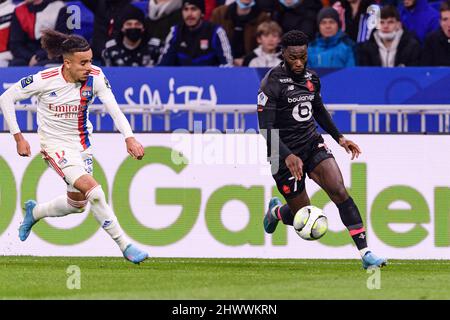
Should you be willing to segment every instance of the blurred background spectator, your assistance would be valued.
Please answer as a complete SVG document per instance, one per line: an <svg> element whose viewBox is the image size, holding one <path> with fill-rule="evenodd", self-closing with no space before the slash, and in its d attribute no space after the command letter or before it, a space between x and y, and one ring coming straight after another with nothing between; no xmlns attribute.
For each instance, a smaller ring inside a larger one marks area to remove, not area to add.
<svg viewBox="0 0 450 320"><path fill-rule="evenodd" d="M398 11L394 6L387 5L381 9L381 14L380 29L373 32L371 39L361 44L358 53L358 65L367 66L381 66L385 67L404 66L415 66L419 64L421 46L417 39L410 33L406 30L403 30Z"/></svg>
<svg viewBox="0 0 450 320"><path fill-rule="evenodd" d="M257 47L256 34L257 26L262 22L270 20L270 17L268 13L260 10L256 4L255 0L235 0L237 1L229 5L223 5L216 8L213 12L210 21L223 27L230 42L235 65L241 66L243 62L244 56L250 53Z"/></svg>
<svg viewBox="0 0 450 320"><path fill-rule="evenodd" d="M366 41L370 38L370 34L369 30L367 26L367 21L369 17L367 13L367 9L370 5L375 4L375 0L340 0L338 1L331 1L331 3L338 12L340 18L342 31L346 33L353 41L358 43Z"/></svg>
<svg viewBox="0 0 450 320"><path fill-rule="evenodd" d="M329 68L338 68L355 66L354 47L355 43L343 32L340 29L340 22L338 12L334 9L330 7L325 7L320 10L317 20L319 25L319 35L314 41L309 44L308 51L308 66L312 68L324 67Z"/></svg>
<svg viewBox="0 0 450 320"><path fill-rule="evenodd" d="M11 23L10 32L9 45L13 58L10 63L11 66L31 66L40 65L40 66L59 63L61 59L50 59L47 55L46 51L42 49L40 40L41 38L41 31L45 29L51 29L66 33L70 32L67 26L67 20L69 15L63 2L51 0L26 0L15 8Z"/></svg>
<svg viewBox="0 0 450 320"><path fill-rule="evenodd" d="M91 47L93 51L94 63L98 63L102 58L102 52L105 47L106 42L111 39L114 39L120 31L120 28L117 24L118 17L123 13L125 7L126 7L130 4L131 0L98 0L94 1L90 0L82 0L83 4L94 14L94 21L93 32L91 42Z"/></svg>
<svg viewBox="0 0 450 320"><path fill-rule="evenodd" d="M13 58L8 46L9 40L10 30L10 26L15 6L11 0L0 0L0 67L8 66L9 63Z"/></svg>
<svg viewBox="0 0 450 320"><path fill-rule="evenodd" d="M205 11L204 20L210 20L211 16L213 11L218 5L216 0L205 0Z"/></svg>
<svg viewBox="0 0 450 320"><path fill-rule="evenodd" d="M146 27L150 43L154 47L163 48L165 39L166 39L172 26L177 25L182 21L181 9L182 5L182 0L150 0L148 4L148 17L146 20Z"/></svg>
<svg viewBox="0 0 450 320"><path fill-rule="evenodd" d="M428 4L427 0L403 0L400 6L400 14L402 23L404 28L414 33L417 37L422 44L427 34L436 30L439 28L439 12Z"/></svg>
<svg viewBox="0 0 450 320"><path fill-rule="evenodd" d="M425 66L450 66L450 1L447 0L441 4L440 11L440 28L428 35L425 41L422 57L421 64Z"/></svg>
<svg viewBox="0 0 450 320"><path fill-rule="evenodd" d="M158 65L165 66L232 66L233 62L230 45L225 32L221 26L203 20L205 9L205 5L203 0L183 0L182 14L183 20L181 24L172 27L166 40L164 50L160 58Z"/></svg>
<svg viewBox="0 0 450 320"><path fill-rule="evenodd" d="M317 15L322 6L321 0L282 0L276 1L277 5L276 8L271 17L280 24L284 33L285 33L291 30L299 30L303 32L312 40L317 32Z"/></svg>
<svg viewBox="0 0 450 320"><path fill-rule="evenodd" d="M274 67L278 65L281 61L281 54L279 50L279 44L281 40L282 33L282 29L276 22L272 21L267 21L260 24L257 29L256 35L259 46L251 53L244 58L243 66L256 67Z"/></svg>
<svg viewBox="0 0 450 320"><path fill-rule="evenodd" d="M125 11L119 18L121 26L121 31L115 39L110 40L106 43L106 47L103 53L103 58L105 66L150 66L156 63L159 56L159 46L155 47L146 41L147 39L144 26L145 18L144 12L134 6L131 5L126 7Z"/></svg>

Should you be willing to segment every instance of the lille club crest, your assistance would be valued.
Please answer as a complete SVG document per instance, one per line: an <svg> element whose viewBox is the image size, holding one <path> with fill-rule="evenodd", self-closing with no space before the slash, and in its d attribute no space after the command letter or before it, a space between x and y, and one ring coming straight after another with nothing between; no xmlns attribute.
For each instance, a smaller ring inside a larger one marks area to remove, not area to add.
<svg viewBox="0 0 450 320"><path fill-rule="evenodd" d="M282 189L285 194L289 194L290 192L290 187L286 185L283 185Z"/></svg>
<svg viewBox="0 0 450 320"><path fill-rule="evenodd" d="M313 92L315 88L314 89L314 84L309 80L307 80L306 83L306 85L309 91L312 92Z"/></svg>

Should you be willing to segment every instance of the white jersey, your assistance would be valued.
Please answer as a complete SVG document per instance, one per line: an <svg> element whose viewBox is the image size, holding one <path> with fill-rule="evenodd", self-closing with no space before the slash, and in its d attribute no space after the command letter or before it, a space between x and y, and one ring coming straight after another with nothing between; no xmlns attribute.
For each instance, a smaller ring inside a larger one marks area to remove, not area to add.
<svg viewBox="0 0 450 320"><path fill-rule="evenodd" d="M125 138L133 136L131 128L126 118L119 108L107 79L100 68L94 66L88 78L84 83L71 83L66 81L63 75L63 66L43 70L42 71L22 79L9 88L0 98L0 105L12 134L20 132L14 112L14 102L37 96L37 114L38 132L41 144L44 148L48 145L64 145L80 150L85 150L91 145L90 138L93 127L89 119L88 106L98 97L112 117L116 126Z"/></svg>

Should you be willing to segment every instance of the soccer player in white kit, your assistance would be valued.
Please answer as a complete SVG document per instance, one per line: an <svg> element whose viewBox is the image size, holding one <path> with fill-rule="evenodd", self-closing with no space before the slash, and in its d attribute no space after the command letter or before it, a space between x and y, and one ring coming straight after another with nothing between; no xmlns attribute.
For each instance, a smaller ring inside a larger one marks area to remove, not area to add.
<svg viewBox="0 0 450 320"><path fill-rule="evenodd" d="M30 156L31 152L29 144L22 135L16 119L14 103L36 95L38 99L37 114L38 130L42 156L67 184L67 194L45 203L37 203L33 200L28 200L25 204L25 217L19 229L19 236L22 241L26 240L34 224L44 217L59 217L74 213L83 212L88 202L97 221L118 245L126 259L134 263L139 263L147 258L148 254L132 244L121 228L113 211L107 202L102 188L92 176L92 151L90 139L93 127L88 117L88 108L95 96L100 99L113 119L115 125L124 137L128 153L135 159L141 160L144 155L143 146L135 139L127 119L119 108L108 81L101 69L92 65L92 51L87 41L80 36L68 35L51 30L45 30L42 37L42 45L51 57L63 56L63 66L48 69L22 79L7 90L0 97L0 104L6 121L17 144L17 151L20 156Z"/></svg>

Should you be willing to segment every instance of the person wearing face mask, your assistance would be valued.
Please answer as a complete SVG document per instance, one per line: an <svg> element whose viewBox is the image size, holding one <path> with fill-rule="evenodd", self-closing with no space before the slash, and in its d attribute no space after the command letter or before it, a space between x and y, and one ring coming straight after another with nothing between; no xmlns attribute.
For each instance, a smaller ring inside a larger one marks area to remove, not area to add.
<svg viewBox="0 0 450 320"><path fill-rule="evenodd" d="M322 7L321 1L313 0L279 0L277 2L276 9L271 16L273 20L279 23L285 33L291 30L299 30L305 33L309 39L313 39L318 30L317 29L316 18L318 13Z"/></svg>
<svg viewBox="0 0 450 320"><path fill-rule="evenodd" d="M381 10L380 28L374 32L369 40L361 44L357 51L358 60L358 64L362 66L380 66L384 67L407 66L415 66L419 64L421 48L419 41L413 35L407 31L402 29L402 25L400 21L400 16L397 10L394 6L384 6Z"/></svg>
<svg viewBox="0 0 450 320"><path fill-rule="evenodd" d="M94 1L90 0L81 0L84 5L94 14L94 21L93 32L91 42L91 47L93 51L93 59L99 63L102 58L102 52L107 41L113 39L120 34L120 28L118 21L118 17L124 12L124 8L128 6L131 2L131 0L98 0Z"/></svg>
<svg viewBox="0 0 450 320"><path fill-rule="evenodd" d="M145 16L141 10L130 4L119 18L122 26L120 35L113 39L108 41L102 55L105 66L150 66L154 64L159 54L159 47L156 48L146 41L144 25Z"/></svg>
<svg viewBox="0 0 450 320"><path fill-rule="evenodd" d="M263 22L270 20L269 13L262 12L256 4L255 0L236 0L234 3L220 6L213 10L212 16L210 22L221 25L225 30L231 45L234 61L234 65L241 66L246 55L250 53L257 47L256 34L257 26Z"/></svg>

